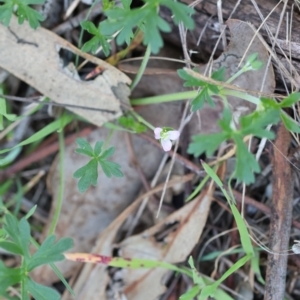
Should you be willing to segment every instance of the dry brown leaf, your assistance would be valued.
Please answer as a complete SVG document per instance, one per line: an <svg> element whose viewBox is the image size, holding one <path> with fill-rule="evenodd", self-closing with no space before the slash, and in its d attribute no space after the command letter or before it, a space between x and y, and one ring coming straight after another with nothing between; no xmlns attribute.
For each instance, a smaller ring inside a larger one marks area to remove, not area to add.
<svg viewBox="0 0 300 300"><path fill-rule="evenodd" d="M114 119L122 115L122 105L128 107L129 103L128 97L130 93L128 85L131 81L128 77L118 70L105 62L88 54L82 52L67 41L48 30L41 28L33 31L26 22L20 26L14 16L8 28L0 23L0 67L6 70L27 83L55 102L63 104L75 105L94 108L94 110L90 110L74 108L68 108L72 111L98 126L102 125L106 121ZM81 81L77 75L76 70L72 71L70 68L64 67L59 55L59 50L67 50L86 59L102 68L103 72L96 79L89 81Z"/></svg>
<svg viewBox="0 0 300 300"><path fill-rule="evenodd" d="M185 260L197 242L205 225L211 202L211 194L205 190L198 198L172 214L165 220L140 234L129 238L123 241L120 245L120 254L124 257L135 257L153 259L159 260L171 263L176 263ZM119 290L120 293L124 292L127 298L132 300L137 299L156 299L157 296L165 291L165 287L161 282L163 276L169 271L159 268L154 269L122 270L122 278L125 282L124 290ZM88 299L92 300L101 299L106 299L105 295L106 287L103 283L107 281L106 266L98 266L86 265L76 283L74 290L76 294L76 299ZM125 220L136 208L139 203L137 200L110 225L100 236L95 247L92 252L107 255L112 255L113 242L117 231ZM177 225L171 233L167 234L163 242L155 241L155 235L161 233L164 228L172 223ZM63 299L70 299L67 296ZM174 182L179 179L173 179ZM173 184L170 180L169 184ZM139 201L144 198L142 196Z"/></svg>
<svg viewBox="0 0 300 300"><path fill-rule="evenodd" d="M108 282L107 266L101 265L85 264L85 265L73 289L76 295L76 299L87 299L92 300L105 299L105 295L106 287L105 282ZM156 192L161 192L165 184L161 184L152 190L140 196L116 218L100 235L94 247L90 252L93 253L98 253L103 255L112 256L113 246L115 240L118 232L123 224L129 216L135 212L139 205L145 197L148 197ZM181 183L184 183L193 179L194 175L192 173L179 178L171 179L168 184L168 187ZM63 300L72 299L68 293L63 296Z"/></svg>
<svg viewBox="0 0 300 300"><path fill-rule="evenodd" d="M74 241L74 246L71 251L78 252L90 252L94 246L97 236L133 201L141 187L141 183L139 174L131 164L128 150L126 146L125 132L115 132L111 138L110 142L115 148L115 152L111 159L121 165L121 169L124 175L124 178L107 178L100 170L98 180L98 185L95 187L91 187L84 193L79 192L77 186L77 180L72 176L75 171L87 163L88 158L74 152L76 145L67 146L65 150L64 169L65 174L64 179L64 199L60 218L55 233L58 238L67 237L71 237ZM133 135L133 140L136 156L147 177L152 177L158 166L163 153L158 149L151 145L146 144L143 140ZM49 175L48 185L53 195L53 200L49 218L51 221L56 208L57 198L59 194L59 161L55 160L52 167L53 171ZM47 266L43 266L34 272L35 277L40 281L49 284L57 280L55 273ZM98 141L104 141L109 132L107 129L98 129L90 134L87 139L92 146ZM65 276L69 276L73 274L75 269L78 265L65 261L57 264ZM48 230L48 226L44 229L42 239L47 236Z"/></svg>
<svg viewBox="0 0 300 300"><path fill-rule="evenodd" d="M122 242L119 247L120 255L127 258L135 258L133 257L152 259L172 263L176 263L184 261L191 252L198 241L201 235L206 222L210 207L211 201L211 192L205 190L193 201L187 204L182 208L172 214L163 221L138 235L130 237ZM160 295L165 292L166 288L163 284L163 277L169 270L159 268L153 269L123 269L122 273L125 284L123 291L127 298L133 300L151 300L155 299ZM162 240L158 240L157 236L166 228L172 225L174 226L173 231L170 230Z"/></svg>

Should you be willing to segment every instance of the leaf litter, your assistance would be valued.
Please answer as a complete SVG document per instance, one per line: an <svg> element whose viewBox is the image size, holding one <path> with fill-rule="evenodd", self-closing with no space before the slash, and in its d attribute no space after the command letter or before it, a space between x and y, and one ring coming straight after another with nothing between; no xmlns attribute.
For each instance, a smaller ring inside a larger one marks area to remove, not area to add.
<svg viewBox="0 0 300 300"><path fill-rule="evenodd" d="M58 226L58 236L72 236L75 241L74 252L85 253L74 257L76 261L84 260L89 253L97 253L102 256L102 265L93 266L89 265L84 266L74 285L74 289L82 299L103 299L112 297L107 291L113 283L121 279L123 286L113 286L117 292L125 295L129 299L154 299L166 291L166 287L162 282L168 271L162 268L133 270L125 268L112 275L106 267L116 254L124 258L146 258L175 264L185 261L200 238L207 219L212 198L211 191L206 190L194 200L151 227L137 234L122 240L119 236L126 218L133 214L138 203L133 201L141 185L138 175L129 163L129 155L125 149L121 133L115 133L111 141L116 148L115 160L121 163L125 178L123 182L107 180L104 176L100 178L99 184L84 195L79 194L70 175L82 164L83 160L74 154L74 145L66 148L65 166L67 175L64 181L66 189L63 216ZM109 104L100 102L98 108L115 110L113 118L109 113L100 113L101 117L91 120L93 113L87 113L83 109L73 111L99 126L105 122L122 114L120 100L111 86L118 87L125 94L124 101L128 104L128 91L125 85L131 81L122 73L104 64L106 69L113 73L104 82L99 75L100 87L104 86L112 100ZM231 42L227 50L216 60L212 64L212 70L218 69L218 65L225 66L228 72L234 72L248 44L253 32L245 22L235 20L228 23L231 33ZM0 65L57 102L71 99L69 103L80 103L82 96L77 97L75 79L69 80L65 73L62 83L71 90L60 97L52 95L48 85L42 82L44 78L33 77L36 81L32 81L22 68L14 70L12 65L7 65L6 61L0 59ZM139 109L144 118L159 126L162 120L166 123L177 124L181 114L181 102L148 107ZM153 177L163 154L157 149L134 138L134 144L137 158L148 178ZM171 76L162 75L158 80L156 75L143 79L135 94L160 93L156 87L160 85L168 92L182 89L182 83L179 79L174 83ZM218 115L207 106L201 113L201 132L214 132L219 129L215 126ZM254 76L246 77L240 82L233 83L244 89L259 90L264 70ZM58 177L58 163L56 159L52 166L52 171L48 177L49 187L53 194L52 215L56 204ZM49 268L45 267L35 274L36 278L47 284L53 283L55 279ZM249 51L259 53L262 61L266 62L268 55L263 45L256 38ZM64 262L58 265L67 278L78 271L78 264ZM267 81L263 91L267 93L273 93L275 85L273 72L271 66L267 71ZM87 139L93 144L102 139L108 132L101 129L93 132ZM57 75L57 52L55 59L44 56L41 61L43 65L55 66L52 77ZM79 54L78 50L58 37L52 37L51 44L56 43ZM199 117L195 116L189 125L190 134L199 131ZM243 113L243 103L233 98L229 103L239 112ZM0 35L7 41L7 32L0 26ZM96 59L80 52L81 56L101 63ZM144 80L148 82L147 89L140 90ZM117 73L121 81L110 80ZM88 104L85 101L84 105L95 106L95 102ZM9 60L9 53L6 53L5 60ZM63 299L69 299L66 293ZM40 74L39 68L34 73ZM198 68L204 71L205 66ZM250 110L254 107L245 107ZM165 230L170 227L171 231Z"/></svg>

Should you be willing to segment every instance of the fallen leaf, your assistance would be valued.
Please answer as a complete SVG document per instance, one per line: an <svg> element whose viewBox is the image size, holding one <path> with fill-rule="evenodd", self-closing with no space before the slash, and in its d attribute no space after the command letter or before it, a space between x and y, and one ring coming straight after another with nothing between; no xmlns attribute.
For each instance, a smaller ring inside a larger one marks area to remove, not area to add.
<svg viewBox="0 0 300 300"><path fill-rule="evenodd" d="M110 139L110 145L115 146L115 153L110 159L119 164L124 175L124 178L108 178L101 172L99 172L98 183L97 187L91 187L83 194L78 191L77 184L77 179L73 178L73 173L87 162L88 158L84 156L76 154L73 150L77 147L75 143L66 147L65 151L64 168L65 175L63 179L65 188L64 197L61 213L55 234L58 238L65 237L71 237L74 241L74 246L72 250L78 252L90 252L94 246L98 235L132 202L139 191L141 187L141 182L140 177L135 168L131 165L129 152L126 146L125 133L116 131ZM163 154L160 150L151 145L147 144L140 138L133 136L133 142L136 156L141 166L145 173L146 177L151 178L157 169ZM57 197L59 196L59 162L57 158L53 163L48 179L48 185L53 195L53 200L49 218L51 221L56 208ZM44 266L34 271L34 276L38 281L49 284L57 280L55 273L48 266ZM92 132L87 138L88 142L93 145L98 141L104 141L109 132L107 129L102 128ZM79 265L64 261L57 264L66 277L71 276ZM46 237L48 233L48 227L47 225L42 234L42 239Z"/></svg>
<svg viewBox="0 0 300 300"><path fill-rule="evenodd" d="M87 299L92 300L105 299L106 283L109 279L107 272L107 265L101 265L85 264L73 287L73 289L76 295L77 299ZM144 198L154 194L154 193L162 191L164 184L163 183L152 190L140 196L116 218L99 236L96 241L95 247L91 249L90 253L98 253L102 255L111 256L112 254L115 240L120 229L123 224L136 210ZM184 183L193 179L194 175L192 173L179 178L171 179L168 184L168 188L175 184ZM70 300L73 298L66 292L61 300ZM73 263L73 265L78 265L78 263Z"/></svg>
<svg viewBox="0 0 300 300"><path fill-rule="evenodd" d="M84 107L93 108L93 110L74 108L68 108L73 112L81 116L90 122L98 126L109 120L115 119L122 115L122 106L129 108L129 102L128 98L130 91L127 85L131 83L130 79L120 71L103 61L93 56L82 52L67 41L48 30L41 28L33 31L26 22L20 26L14 16L8 28L0 23L0 66L50 98L57 103L69 105L76 105ZM59 55L60 50L67 50L86 59L102 68L103 72L93 80L87 81L81 81L74 67L73 74L71 68L64 67Z"/></svg>

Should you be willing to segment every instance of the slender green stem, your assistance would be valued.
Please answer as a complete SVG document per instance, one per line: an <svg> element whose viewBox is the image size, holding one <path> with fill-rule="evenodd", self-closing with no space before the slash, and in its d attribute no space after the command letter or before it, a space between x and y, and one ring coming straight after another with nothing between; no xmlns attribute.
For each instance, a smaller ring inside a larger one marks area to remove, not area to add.
<svg viewBox="0 0 300 300"><path fill-rule="evenodd" d="M151 52L151 47L149 43L148 45L144 56L140 67L138 72L131 85L130 89L131 89L132 92L137 85L141 79L148 63Z"/></svg>
<svg viewBox="0 0 300 300"><path fill-rule="evenodd" d="M222 90L221 91L222 95L231 96L237 97L245 100L254 104L258 105L260 104L260 100L259 98L248 94L244 92L233 90L228 89L224 89Z"/></svg>
<svg viewBox="0 0 300 300"><path fill-rule="evenodd" d="M109 133L104 142L102 148L101 154L105 151L109 143L115 129L114 128L110 128L110 129Z"/></svg>
<svg viewBox="0 0 300 300"><path fill-rule="evenodd" d="M58 221L61 211L63 199L64 189L64 151L65 153L64 138L63 132L62 130L58 132L59 140L59 148L60 152L59 157L59 168L60 174L59 187L59 191L56 205L56 209L51 223L49 231L49 235L50 235L54 234Z"/></svg>
<svg viewBox="0 0 300 300"><path fill-rule="evenodd" d="M194 98L198 95L198 91L185 91L187 92L182 92L178 93L162 95L150 97L141 98L133 99L130 101L132 106L133 105L145 105L163 103L189 99ZM227 89L222 89L221 91L222 95L234 96L245 100L255 104L258 105L260 104L260 100L256 97L243 92Z"/></svg>
<svg viewBox="0 0 300 300"><path fill-rule="evenodd" d="M226 83L230 83L235 80L235 79L241 75L245 72L248 71L243 68L241 69L237 72L230 78L226 81Z"/></svg>
<svg viewBox="0 0 300 300"><path fill-rule="evenodd" d="M156 128L153 125L148 122L142 117L137 113L135 111L131 111L132 115L140 122L147 126L149 129L153 130Z"/></svg>
<svg viewBox="0 0 300 300"><path fill-rule="evenodd" d="M168 102L190 99L195 97L199 94L198 93L197 91L188 91L184 92L169 94L162 95L150 97L141 98L133 99L130 101L131 105L141 105L156 104Z"/></svg>

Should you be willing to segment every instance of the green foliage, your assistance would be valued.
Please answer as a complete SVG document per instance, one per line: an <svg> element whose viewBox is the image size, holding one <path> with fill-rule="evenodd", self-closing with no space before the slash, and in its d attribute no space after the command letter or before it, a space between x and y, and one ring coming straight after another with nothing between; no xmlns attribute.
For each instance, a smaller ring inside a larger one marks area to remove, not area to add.
<svg viewBox="0 0 300 300"><path fill-rule="evenodd" d="M80 192L84 192L88 189L90 185L96 186L98 177L98 165L99 163L105 175L109 178L113 176L118 177L123 177L123 174L120 169L120 165L111 161L107 160L114 152L114 148L112 147L106 150L103 150L103 142L97 142L94 148L85 140L79 137L76 141L79 147L74 151L79 154L85 155L91 158L89 162L85 165L73 173L74 178L80 178L78 182L78 188Z"/></svg>
<svg viewBox="0 0 300 300"><path fill-rule="evenodd" d="M235 168L235 175L238 181L244 182L247 184L254 182L254 176L253 172L259 172L260 168L258 163L253 155L248 150L243 140L246 135L254 135L261 138L265 137L270 139L274 138L274 134L264 128L270 124L275 124L279 121L280 113L278 110L270 108L269 109L261 110L240 118L240 129L235 129L231 122L233 122L231 113L228 108L224 110L223 116L218 123L221 129L221 132L208 135L197 135L192 137L192 143L189 144L188 153L198 156L205 152L207 156L212 155L222 142L232 138L236 145L236 152L237 160Z"/></svg>
<svg viewBox="0 0 300 300"><path fill-rule="evenodd" d="M206 101L211 107L215 107L213 100L211 96L214 95L218 95L220 90L220 88L214 85L198 79L189 74L184 70L182 69L183 70L178 70L178 75L184 80L185 80L184 86L187 87L200 87L202 88L199 94L193 99L192 104L192 111L194 112L203 107ZM211 77L212 79L220 81L224 81L225 77L225 68L223 67L213 73Z"/></svg>
<svg viewBox="0 0 300 300"><path fill-rule="evenodd" d="M68 238L64 238L60 240L55 244L55 236L53 235L48 237L32 256L30 252L30 246L32 238L30 232L30 226L26 218L19 220L14 216L10 214L6 214L4 219L3 234L0 240L0 247L13 254L22 256L22 263L20 267L14 268L8 268L0 260L0 294L4 295L7 288L20 282L21 288L22 299L30 299L29 294L30 294L37 299L60 299L59 295L55 290L41 285L35 282L30 278L29 273L37 267L41 265L59 261L64 259L63 252L69 249L73 246L72 240Z"/></svg>
<svg viewBox="0 0 300 300"><path fill-rule="evenodd" d="M146 131L147 130L146 126L137 121L131 116L121 116L118 120L119 124L125 128L132 131L136 133L141 133Z"/></svg>
<svg viewBox="0 0 300 300"><path fill-rule="evenodd" d="M101 23L101 31L103 35L108 36L118 33L116 41L120 45L125 42L129 44L134 35L133 31L136 27L144 33L143 45L150 45L153 53L157 53L162 46L163 42L160 31L167 32L171 31L170 25L163 19L159 15L159 7L162 6L169 8L174 16L173 20L175 24L182 22L189 29L193 29L194 23L190 16L194 11L193 9L182 3L171 0L145 0L145 5L139 8L130 9L131 1L123 0L122 3L122 7L115 7L107 9L105 13L108 19Z"/></svg>
<svg viewBox="0 0 300 300"><path fill-rule="evenodd" d="M15 114L8 114L7 112L6 101L5 99L0 97L0 130L4 130L3 121L4 116L7 120L11 121L15 121L17 117ZM0 87L0 94L3 94L3 90L1 86Z"/></svg>
<svg viewBox="0 0 300 300"><path fill-rule="evenodd" d="M102 34L101 23L99 24L98 28L90 21L84 21L82 22L81 23L81 27L86 30L91 34L93 35L93 38L84 44L81 50L85 52L91 52L95 54L97 50L101 45L105 55L108 56L110 52L111 48L110 44L107 41L110 37Z"/></svg>
<svg viewBox="0 0 300 300"><path fill-rule="evenodd" d="M18 23L23 24L26 19L34 30L40 25L40 21L44 21L44 17L38 12L30 7L28 5L44 4L45 0L0 0L4 4L0 5L0 20L5 26L9 26L9 25L13 12L17 13L18 19Z"/></svg>

